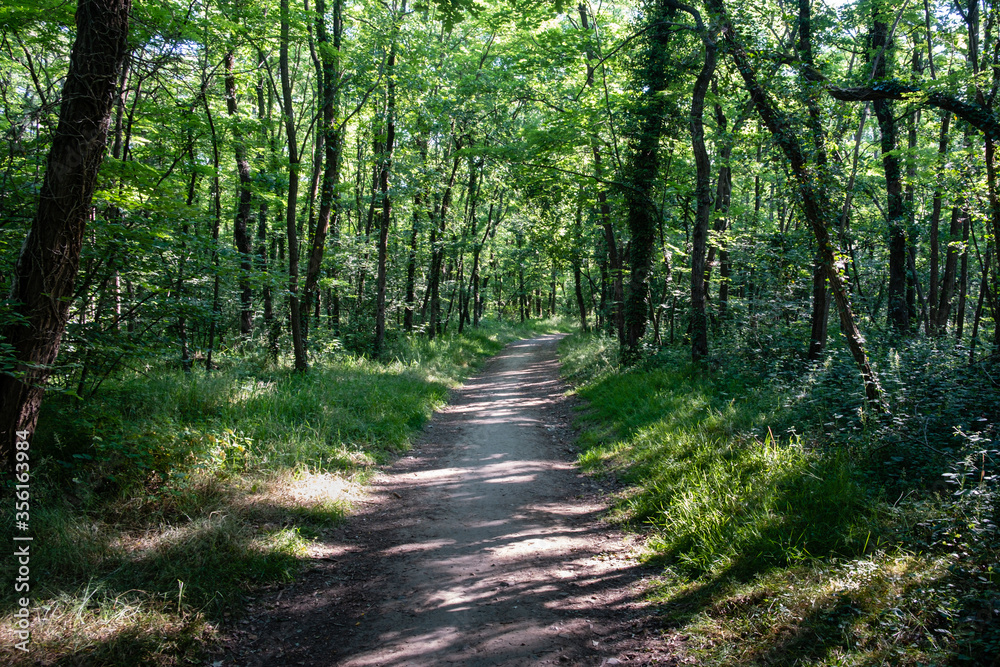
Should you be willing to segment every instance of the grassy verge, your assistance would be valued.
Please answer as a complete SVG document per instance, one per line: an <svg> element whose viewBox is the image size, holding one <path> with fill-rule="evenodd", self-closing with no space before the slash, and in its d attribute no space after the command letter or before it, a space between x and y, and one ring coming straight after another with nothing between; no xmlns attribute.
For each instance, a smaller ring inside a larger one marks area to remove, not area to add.
<svg viewBox="0 0 1000 667"><path fill-rule="evenodd" d="M837 411L838 364L808 370L786 382L738 364L696 372L685 359L685 351L667 352L636 369L617 368L613 341L590 335L577 335L562 341L563 370L587 405L582 415L581 464L594 474L614 476L622 485L614 512L618 520L648 535L648 560L664 569L653 596L666 633L698 665L864 665L991 664L1000 650L1000 579L997 575L996 501L984 466L972 484L942 494L939 483L899 485L899 424L868 424ZM918 465L912 456L907 464L930 480L929 464Z"/></svg>
<svg viewBox="0 0 1000 667"><path fill-rule="evenodd" d="M520 327L493 324L458 336L395 340L387 362L377 362L333 351L313 354L313 367L306 375L234 355L223 359L220 371L184 373L163 362L106 382L99 396L82 403L68 396L52 396L46 402L32 446L32 637L28 654L14 650L15 594L8 587L0 595L0 662L7 664L177 664L198 660L221 624L238 617L248 594L264 586L293 579L309 559L311 545L350 511L351 502L372 470L407 449L412 436L447 398L447 393L511 340L560 327L560 322L536 322ZM12 502L0 507L3 541L11 545ZM14 558L0 559L0 579L12 582L16 575Z"/></svg>

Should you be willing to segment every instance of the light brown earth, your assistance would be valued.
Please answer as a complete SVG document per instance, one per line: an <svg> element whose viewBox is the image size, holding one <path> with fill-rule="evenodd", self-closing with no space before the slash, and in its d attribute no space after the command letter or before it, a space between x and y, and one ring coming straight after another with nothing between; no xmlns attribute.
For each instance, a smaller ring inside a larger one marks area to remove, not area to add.
<svg viewBox="0 0 1000 667"><path fill-rule="evenodd" d="M357 512L322 545L325 555L295 586L268 591L235 631L226 664L255 666L292 665L363 667L373 666L677 664L641 600L646 571L636 560L632 540L602 521L606 496L598 484L575 469L570 406L558 374L555 334L509 344L481 373L453 393L451 404L434 417L411 452L378 475Z"/></svg>

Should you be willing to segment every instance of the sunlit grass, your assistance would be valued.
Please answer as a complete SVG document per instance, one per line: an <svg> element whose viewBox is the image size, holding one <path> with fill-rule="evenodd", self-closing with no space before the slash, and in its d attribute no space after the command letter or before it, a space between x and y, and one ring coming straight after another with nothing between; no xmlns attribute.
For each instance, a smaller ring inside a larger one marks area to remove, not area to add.
<svg viewBox="0 0 1000 667"><path fill-rule="evenodd" d="M693 372L685 363L671 363L612 373L593 368L589 372L594 379L580 388L579 395L589 403L584 414L581 463L586 470L614 475L628 487L621 495L615 513L623 521L649 527L651 553L678 571L692 576L738 568L758 568L765 564L783 564L805 556L857 551L868 533L863 494L843 457L813 450L800 438L776 439L767 422L780 402L766 392ZM579 359L588 345L595 357L607 357L605 341L567 341L566 345Z"/></svg>
<svg viewBox="0 0 1000 667"><path fill-rule="evenodd" d="M684 350L665 351L635 369L618 368L612 340L576 334L561 344L564 371L586 403L580 417L581 466L592 474L614 477L620 484L611 516L646 537L646 560L663 572L651 596L671 642L689 663L709 665L874 665L976 664L1000 650L1000 595L996 594L996 543L989 512L991 495L982 471L986 455L955 472L956 479L978 474L962 502L934 492L895 494L888 500L873 466L882 462L869 456L894 444L876 424L864 429L848 421L834 391L840 381L832 364L811 369L803 376L813 386L773 381L738 364L728 368L692 368ZM822 383L822 401L814 400Z"/></svg>
<svg viewBox="0 0 1000 667"><path fill-rule="evenodd" d="M848 559L811 559L787 568L773 568L751 579L680 583L666 576L651 596L670 632L688 636L684 651L700 665L873 665L903 665L953 664L956 659L953 638L943 629L938 608L929 604L936 589L946 587L947 565L945 561L902 552L888 553L881 550Z"/></svg>
<svg viewBox="0 0 1000 667"><path fill-rule="evenodd" d="M293 580L314 554L316 542L348 514L372 471L408 448L412 437L448 398L448 393L511 340L568 328L560 320L548 320L521 326L490 324L465 334L395 340L386 361L376 361L340 352L334 344L314 355L308 375L250 359L222 358L219 371L184 373L168 364L146 366L143 373L108 379L98 397L81 405L66 396L48 400L34 442L31 529L39 548L32 552L33 636L29 654L14 651L11 630L15 599L9 587L0 597L2 661L14 664L63 662L111 665L170 664L200 659L221 625L239 617L248 596L266 585ZM13 580L13 559L0 560L0 577ZM12 519L6 506L0 512L8 542Z"/></svg>

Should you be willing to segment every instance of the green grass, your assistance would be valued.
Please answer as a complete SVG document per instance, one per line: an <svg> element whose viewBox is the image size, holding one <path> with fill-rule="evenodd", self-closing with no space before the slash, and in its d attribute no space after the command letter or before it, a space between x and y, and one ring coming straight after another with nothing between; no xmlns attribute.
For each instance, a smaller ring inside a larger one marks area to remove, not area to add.
<svg viewBox="0 0 1000 667"><path fill-rule="evenodd" d="M239 616L249 595L267 585L293 580L308 562L314 542L350 512L351 500L372 471L407 449L414 434L447 399L448 393L511 340L567 327L560 321L533 321L524 326L490 324L459 336L395 340L386 361L375 361L331 350L313 355L311 371L305 375L249 358L222 358L220 371L184 373L163 362L107 381L97 397L82 404L67 396L48 397L33 442L31 530L37 546L32 555L33 597L32 652L14 653L11 622L16 600L9 586L0 596L2 620L0 660L21 664L85 662L106 665L168 664L201 659L220 625ZM0 508L4 537L10 544L11 517L7 506ZM13 559L1 560L0 577L13 581Z"/></svg>
<svg viewBox="0 0 1000 667"><path fill-rule="evenodd" d="M581 416L580 463L590 474L611 476L621 483L612 517L646 536L646 560L663 572L650 595L673 646L697 665L742 665L989 664L1000 645L995 619L1000 616L996 538L986 486L977 486L961 504L931 489L885 499L884 488L897 492L898 480L886 477L881 453L892 441L882 423L859 430L846 419L829 421L827 410L837 410L835 364L805 370L801 381L779 382L743 363L697 370L686 360L686 350L665 351L635 369L618 368L614 342L595 335L575 335L563 341L560 352L565 374L586 404Z"/></svg>
<svg viewBox="0 0 1000 667"><path fill-rule="evenodd" d="M741 379L700 376L679 359L626 371L608 372L574 361L567 365L569 374L589 373L593 378L578 390L589 406L582 419L584 426L581 461L586 470L614 475L629 488L620 496L616 514L621 520L648 527L651 533L650 547L657 557L682 575L693 576L726 571L755 571L813 555L852 553L862 549L869 531L863 491L858 485L844 456L809 449L800 437L778 440L768 426L778 404L770 393L744 384ZM581 338L565 343L566 357L581 358L588 346L596 357L606 357L606 341Z"/></svg>

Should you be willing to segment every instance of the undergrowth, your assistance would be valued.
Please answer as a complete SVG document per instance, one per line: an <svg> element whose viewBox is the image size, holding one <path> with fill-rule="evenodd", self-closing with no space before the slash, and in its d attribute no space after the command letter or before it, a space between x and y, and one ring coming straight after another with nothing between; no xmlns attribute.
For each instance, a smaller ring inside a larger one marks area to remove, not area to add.
<svg viewBox="0 0 1000 667"><path fill-rule="evenodd" d="M688 361L687 350L665 348L629 370L618 366L614 340L580 333L562 342L563 372L587 404L581 416L581 465L593 474L612 476L622 484L613 513L619 521L647 534L647 561L663 569L652 596L665 630L691 661L708 665L924 665L993 664L1000 651L1000 596L997 463L998 389L984 376L991 371L921 342L877 350L872 354L891 398L892 415L880 421L862 413L856 375L844 350L832 349L824 361L809 366L780 351L730 354L697 368Z"/></svg>
<svg viewBox="0 0 1000 667"><path fill-rule="evenodd" d="M28 654L14 650L13 617L18 597L9 589L0 594L0 661L16 664L173 664L200 659L222 625L238 618L248 596L268 585L290 581L309 563L312 544L344 517L372 469L406 450L413 435L447 399L447 393L509 341L562 327L558 321L533 322L521 327L492 323L456 336L395 339L384 362L344 353L336 344L315 347L308 374L297 373L250 350L221 356L217 371L184 373L168 360L150 360L145 367L107 379L96 396L84 402L68 394L47 397L32 445L31 529L36 547L32 552L32 637ZM0 508L4 539L11 545L12 502ZM14 581L15 558L0 561L3 580Z"/></svg>

